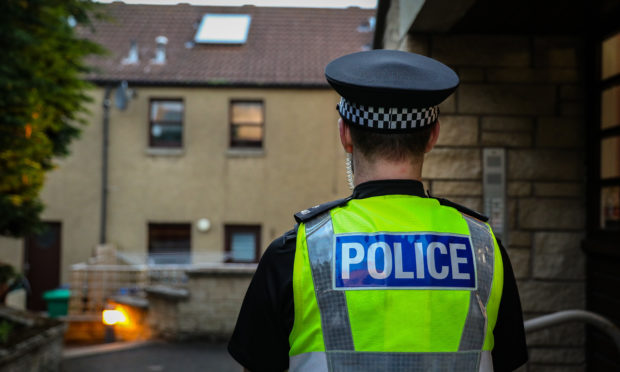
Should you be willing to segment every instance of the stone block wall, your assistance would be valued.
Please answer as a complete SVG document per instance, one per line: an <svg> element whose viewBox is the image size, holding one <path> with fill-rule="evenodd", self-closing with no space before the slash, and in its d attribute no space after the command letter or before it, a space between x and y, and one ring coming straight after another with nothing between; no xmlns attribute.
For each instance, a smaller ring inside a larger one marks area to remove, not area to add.
<svg viewBox="0 0 620 372"><path fill-rule="evenodd" d="M580 248L585 229L585 127L581 40L569 37L548 37L504 35L411 34L398 41L389 38L393 33L385 32L384 48L412 51L438 59L456 70L461 78L461 85L453 96L441 105L441 130L438 145L427 157L423 172L424 183L433 195L447 198L476 210L483 209L482 164L482 149L486 147L505 147L507 155L507 198L509 233L506 245L517 278L526 319L559 310L585 308L584 256ZM572 324L527 335L531 360L523 371L585 371L584 326Z"/></svg>
<svg viewBox="0 0 620 372"><path fill-rule="evenodd" d="M8 307L0 306L0 318L12 327L7 343L0 346L0 372L55 372L60 371L63 347L63 335L66 329L66 325L57 319L44 317L38 314Z"/></svg>
<svg viewBox="0 0 620 372"><path fill-rule="evenodd" d="M63 339L62 334L64 330L64 325L58 329L47 332L37 339L30 342L23 343L17 346L16 350L12 351L12 355L8 356L2 356L0 363L0 370L4 372L59 372L62 358L63 344Z"/></svg>
<svg viewBox="0 0 620 372"><path fill-rule="evenodd" d="M181 304L180 311L185 315L180 319L179 328L181 333L197 331L214 339L228 340L234 328L243 299L255 270L256 265L249 264L229 267L225 266L220 269L199 269L188 272L188 289L191 297L190 301Z"/></svg>
<svg viewBox="0 0 620 372"><path fill-rule="evenodd" d="M148 291L149 308L148 313L148 323L154 334L161 337L180 340L195 338L209 339L215 341L227 341L233 331L242 302L252 277L256 268L255 264L229 264L211 268L194 269L187 272L188 282L185 289L172 289L166 290L162 288Z"/></svg>

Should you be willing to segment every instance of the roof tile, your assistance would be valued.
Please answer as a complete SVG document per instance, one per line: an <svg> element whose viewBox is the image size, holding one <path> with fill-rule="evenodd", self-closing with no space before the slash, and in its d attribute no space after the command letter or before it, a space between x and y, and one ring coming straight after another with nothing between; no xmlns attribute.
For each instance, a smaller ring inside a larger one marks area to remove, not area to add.
<svg viewBox="0 0 620 372"><path fill-rule="evenodd" d="M232 7L193 6L187 4L171 5L132 5L117 2L103 6L112 19L107 21L94 21L95 33L81 29L83 35L101 44L111 52L105 57L91 57L88 62L100 71L87 75L88 79L98 81L111 81L126 80L132 83L183 85L294 85L325 86L324 67L329 61L340 56L362 50L372 42L372 32L359 32L358 27L374 15L374 10L356 8L338 9L258 7L254 6ZM185 45L192 42L202 17L205 13L230 14L250 14L252 18L247 42L242 45L218 45L196 44L189 48ZM152 64L156 47L155 38L161 35L168 37L166 49L166 63L162 65ZM131 40L137 41L140 61L136 64L123 64L122 60L128 56Z"/></svg>

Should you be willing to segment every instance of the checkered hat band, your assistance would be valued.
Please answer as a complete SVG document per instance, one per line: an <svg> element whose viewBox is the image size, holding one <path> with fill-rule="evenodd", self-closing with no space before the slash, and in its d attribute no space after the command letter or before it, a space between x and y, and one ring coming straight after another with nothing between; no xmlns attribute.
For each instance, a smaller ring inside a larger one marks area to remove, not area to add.
<svg viewBox="0 0 620 372"><path fill-rule="evenodd" d="M351 122L367 128L390 130L410 130L425 127L432 124L437 120L439 113L439 107L435 106L421 109L411 108L383 107L377 107L352 103L341 97L339 107L339 111L342 117Z"/></svg>

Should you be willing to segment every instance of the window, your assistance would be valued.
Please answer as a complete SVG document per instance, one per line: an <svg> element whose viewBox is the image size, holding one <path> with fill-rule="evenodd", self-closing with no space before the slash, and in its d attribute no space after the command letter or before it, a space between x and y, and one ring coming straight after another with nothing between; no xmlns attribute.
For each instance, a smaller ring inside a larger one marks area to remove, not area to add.
<svg viewBox="0 0 620 372"><path fill-rule="evenodd" d="M247 41L248 33L251 21L251 16L246 14L205 14L202 19L195 37L195 42L209 44L243 44Z"/></svg>
<svg viewBox="0 0 620 372"><path fill-rule="evenodd" d="M226 262L258 262L260 247L260 233L261 229L260 225L225 225L225 252Z"/></svg>
<svg viewBox="0 0 620 372"><path fill-rule="evenodd" d="M149 147L154 148L158 147L171 148L180 148L183 144L183 122L184 104L182 100L178 99L152 99L150 102L149 119Z"/></svg>
<svg viewBox="0 0 620 372"><path fill-rule="evenodd" d="M160 264L188 264L192 261L190 255L191 249L191 224L185 223L148 223L148 239L149 263Z"/></svg>
<svg viewBox="0 0 620 372"><path fill-rule="evenodd" d="M230 107L230 148L261 148L263 145L264 129L264 102L259 100L251 101L232 100Z"/></svg>
<svg viewBox="0 0 620 372"><path fill-rule="evenodd" d="M597 134L598 145L600 149L600 158L599 179L597 188L600 194L600 215L599 228L609 231L620 231L620 93L620 33L617 33L606 39L600 44L601 54L600 77L601 81L600 100L600 124Z"/></svg>

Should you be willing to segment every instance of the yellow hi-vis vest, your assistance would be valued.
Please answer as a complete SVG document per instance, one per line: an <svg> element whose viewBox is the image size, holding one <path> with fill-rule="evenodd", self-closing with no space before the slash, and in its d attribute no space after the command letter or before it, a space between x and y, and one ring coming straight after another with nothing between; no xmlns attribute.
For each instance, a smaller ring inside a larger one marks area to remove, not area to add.
<svg viewBox="0 0 620 372"><path fill-rule="evenodd" d="M323 213L299 225L293 271L294 323L290 336L290 372L350 371L492 371L493 330L495 325L503 287L503 266L498 245L489 225L442 204L435 199L404 195L388 195L351 200L345 205Z"/></svg>

